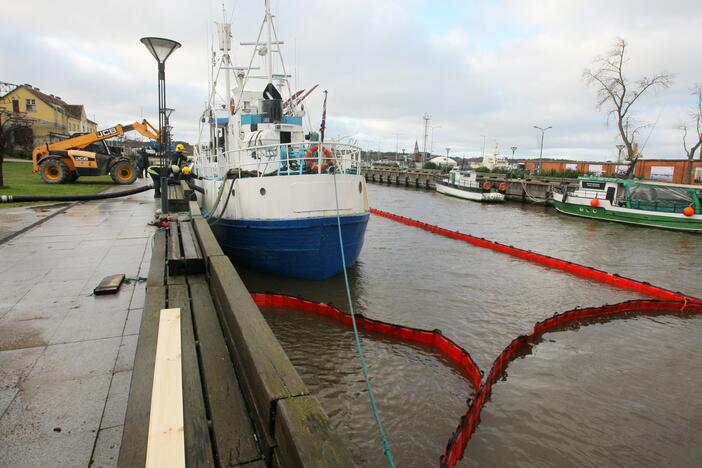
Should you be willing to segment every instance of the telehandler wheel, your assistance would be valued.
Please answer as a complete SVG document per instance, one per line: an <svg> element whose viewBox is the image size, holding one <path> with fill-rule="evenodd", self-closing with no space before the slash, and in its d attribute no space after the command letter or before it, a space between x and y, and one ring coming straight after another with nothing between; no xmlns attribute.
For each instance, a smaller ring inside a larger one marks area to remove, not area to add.
<svg viewBox="0 0 702 468"><path fill-rule="evenodd" d="M40 173L44 181L49 184L59 184L64 183L67 181L70 172L67 165L61 160L54 158L46 158L40 165Z"/></svg>
<svg viewBox="0 0 702 468"><path fill-rule="evenodd" d="M66 179L67 184L68 183L75 183L79 177L79 176L76 171L71 171Z"/></svg>
<svg viewBox="0 0 702 468"><path fill-rule="evenodd" d="M121 160L123 161L119 161L111 168L110 173L111 178L118 184L123 185L127 185L131 184L136 180L137 176L135 168L126 160Z"/></svg>

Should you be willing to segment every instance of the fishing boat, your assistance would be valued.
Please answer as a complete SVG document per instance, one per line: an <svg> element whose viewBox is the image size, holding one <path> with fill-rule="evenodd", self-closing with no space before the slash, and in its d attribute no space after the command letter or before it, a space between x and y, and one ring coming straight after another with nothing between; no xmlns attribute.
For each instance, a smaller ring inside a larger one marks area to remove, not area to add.
<svg viewBox="0 0 702 468"><path fill-rule="evenodd" d="M702 217L701 213L702 186L687 185L627 179L592 177L581 177L575 190L569 191L565 189L555 190L553 194L554 207L560 212L571 215L609 221L676 230L702 232Z"/></svg>
<svg viewBox="0 0 702 468"><path fill-rule="evenodd" d="M451 196L474 201L496 203L503 202L505 198L504 193L507 188L506 183L502 183L498 186L487 180L481 183L477 181L477 173L474 171L464 171L454 168L448 173L448 177L435 180L436 192Z"/></svg>
<svg viewBox="0 0 702 468"><path fill-rule="evenodd" d="M193 170L199 187L198 202L225 253L235 262L266 272L284 276L313 279L329 278L343 270L341 247L348 267L355 262L361 251L369 215L366 183L361 174L361 149L355 146L325 140L326 90L319 132L303 125L304 120L310 121L303 102L318 86L303 90L293 89L283 61L281 45L270 10L270 0L264 0L265 11L258 37L254 42L240 42L242 48L253 48L243 67L233 65L231 59L231 25L226 18L217 25L219 50L213 51L208 104L200 119L200 137L195 149Z"/></svg>

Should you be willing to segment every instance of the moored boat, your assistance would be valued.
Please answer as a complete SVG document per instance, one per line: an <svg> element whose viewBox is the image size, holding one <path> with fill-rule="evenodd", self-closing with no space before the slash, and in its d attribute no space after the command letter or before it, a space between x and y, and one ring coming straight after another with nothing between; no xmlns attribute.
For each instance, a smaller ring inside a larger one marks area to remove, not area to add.
<svg viewBox="0 0 702 468"><path fill-rule="evenodd" d="M357 146L324 141L326 111L322 111L322 121L319 132L302 126L306 113L302 102L317 86L304 90L291 89L290 75L286 74L269 0L266 0L263 23L257 41L240 43L246 47L253 47L250 58L243 67L234 67L230 60L231 42L231 24L218 22L219 52L213 55L217 68L213 69L209 104L201 116L200 139L196 147L194 171L201 190L197 198L202 210L211 221L212 228L222 248L234 261L261 271L286 276L313 279L328 278L342 271L342 247L347 267L352 265L360 254L369 217L366 183L361 174L361 150ZM265 72L259 72L259 59Z"/></svg>
<svg viewBox="0 0 702 468"><path fill-rule="evenodd" d="M506 189L506 183L502 183L496 187L491 181L485 181L481 183L477 181L477 174L473 171L464 171L454 168L449 173L447 178L443 178L437 179L435 183L437 192L447 195L469 200L483 202L503 202Z"/></svg>
<svg viewBox="0 0 702 468"><path fill-rule="evenodd" d="M554 191L553 196L554 207L560 212L571 215L609 221L675 230L702 232L702 217L700 206L702 199L702 186L676 184L628 179L589 177L580 177L578 181L578 188L572 191L562 190Z"/></svg>

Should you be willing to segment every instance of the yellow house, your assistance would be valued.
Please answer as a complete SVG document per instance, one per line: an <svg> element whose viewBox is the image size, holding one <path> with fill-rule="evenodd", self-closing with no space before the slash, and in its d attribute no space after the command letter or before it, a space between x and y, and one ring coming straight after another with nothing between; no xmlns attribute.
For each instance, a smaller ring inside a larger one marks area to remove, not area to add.
<svg viewBox="0 0 702 468"><path fill-rule="evenodd" d="M0 98L0 109L14 113L23 113L31 122L35 145L39 145L67 137L74 133L85 133L97 131L97 124L86 117L84 105L69 105L58 96L43 93L40 89L27 84L17 86L17 87Z"/></svg>

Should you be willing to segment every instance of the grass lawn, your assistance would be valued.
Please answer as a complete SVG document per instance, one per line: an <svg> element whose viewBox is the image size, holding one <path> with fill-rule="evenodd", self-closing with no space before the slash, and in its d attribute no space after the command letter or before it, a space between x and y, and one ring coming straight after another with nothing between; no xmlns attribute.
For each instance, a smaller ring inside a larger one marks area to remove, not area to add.
<svg viewBox="0 0 702 468"><path fill-rule="evenodd" d="M65 184L46 184L38 173L33 173L31 162L7 161L3 163L4 185L0 190L0 195L20 195L24 196L33 195L77 195L98 193L115 184L109 176L101 176L81 177L75 183ZM27 202L23 203L0 203L0 209L9 207L33 204L38 202Z"/></svg>

